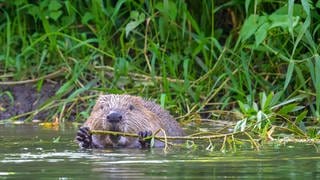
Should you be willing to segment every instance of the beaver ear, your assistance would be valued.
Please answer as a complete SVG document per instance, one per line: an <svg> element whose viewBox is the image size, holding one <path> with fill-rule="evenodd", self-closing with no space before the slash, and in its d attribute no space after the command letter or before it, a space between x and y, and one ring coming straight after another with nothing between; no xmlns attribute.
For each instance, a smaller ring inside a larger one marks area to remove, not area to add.
<svg viewBox="0 0 320 180"><path fill-rule="evenodd" d="M129 110L132 110L130 111L134 110L135 106L134 108L134 105L130 104L129 106Z"/></svg>

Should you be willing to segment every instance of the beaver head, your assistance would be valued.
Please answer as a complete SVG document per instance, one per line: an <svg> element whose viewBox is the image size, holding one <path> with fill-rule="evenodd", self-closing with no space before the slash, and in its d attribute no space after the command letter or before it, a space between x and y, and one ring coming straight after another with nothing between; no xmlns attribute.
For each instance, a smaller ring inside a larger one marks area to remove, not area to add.
<svg viewBox="0 0 320 180"><path fill-rule="evenodd" d="M91 130L103 130L123 132L132 133L137 133L141 131L150 131L154 132L161 128L159 117L155 113L151 111L146 107L145 108L144 100L140 97L133 96L129 95L113 95L101 95L98 99L86 124ZM110 145L121 145L125 146L133 142L133 138L128 138L119 136L109 135L98 135L95 137L100 139L96 140L100 142L103 140L105 144Z"/></svg>

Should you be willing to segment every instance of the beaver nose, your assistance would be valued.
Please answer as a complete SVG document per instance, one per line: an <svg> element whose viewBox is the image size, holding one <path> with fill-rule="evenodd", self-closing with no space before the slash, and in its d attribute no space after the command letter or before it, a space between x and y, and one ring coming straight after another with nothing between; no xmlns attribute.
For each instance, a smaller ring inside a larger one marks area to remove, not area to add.
<svg viewBox="0 0 320 180"><path fill-rule="evenodd" d="M116 112L110 112L107 116L107 120L111 123L115 123L119 122L122 118L122 115L120 113Z"/></svg>

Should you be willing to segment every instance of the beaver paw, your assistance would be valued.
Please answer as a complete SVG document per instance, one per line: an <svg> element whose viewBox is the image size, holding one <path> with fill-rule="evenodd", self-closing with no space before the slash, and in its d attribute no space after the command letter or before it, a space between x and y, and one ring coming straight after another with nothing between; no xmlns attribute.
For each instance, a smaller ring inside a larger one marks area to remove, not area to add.
<svg viewBox="0 0 320 180"><path fill-rule="evenodd" d="M92 148L92 135L91 135L89 127L80 127L77 133L76 140L78 141L80 148Z"/></svg>
<svg viewBox="0 0 320 180"><path fill-rule="evenodd" d="M149 137L147 136L152 136L152 131L141 131L138 133L139 137L139 142L141 146L141 148L149 148L151 144L151 138L145 140L144 138Z"/></svg>

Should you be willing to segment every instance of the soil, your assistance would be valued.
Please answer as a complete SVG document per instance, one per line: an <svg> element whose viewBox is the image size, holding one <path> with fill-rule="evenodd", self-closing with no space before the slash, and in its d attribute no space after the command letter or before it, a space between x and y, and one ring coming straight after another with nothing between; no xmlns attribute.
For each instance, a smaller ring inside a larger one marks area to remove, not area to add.
<svg viewBox="0 0 320 180"><path fill-rule="evenodd" d="M55 95L55 92L59 89L60 85L57 83L53 83L46 82L38 92L35 84L11 85L0 85L0 120L8 119L17 115L29 112L34 110L41 106L47 99ZM46 112L39 112L33 119L45 120L48 113ZM9 92L13 98L13 101L8 94ZM22 120L27 117L22 117L18 120Z"/></svg>

